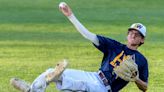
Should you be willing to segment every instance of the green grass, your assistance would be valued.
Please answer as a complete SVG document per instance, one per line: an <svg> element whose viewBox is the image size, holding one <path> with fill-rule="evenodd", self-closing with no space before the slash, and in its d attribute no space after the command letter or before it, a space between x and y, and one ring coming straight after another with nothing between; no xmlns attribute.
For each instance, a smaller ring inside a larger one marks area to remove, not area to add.
<svg viewBox="0 0 164 92"><path fill-rule="evenodd" d="M85 70L90 71L97 71L101 62L102 57L102 53L95 49L90 42L85 39L79 34L68 20L60 13L58 9L58 5L61 0L0 0L0 81L0 92L17 92L14 88L9 85L10 78L14 77L18 77L30 82L32 82L37 76L48 68L54 66L56 62L64 58L70 59L69 67L72 68ZM163 60L164 47L163 36L164 36L163 32L164 28L163 26L164 18L163 19L164 13L163 11L164 7L164 1L158 0L138 0L134 1L130 0L69 0L62 0L67 2L72 8L75 14L82 23L92 32L113 38L124 43L125 43L126 39L126 32L128 27L134 22L142 22L147 26L148 32L145 43L139 50L146 56L149 62L149 83L148 92L163 92L164 81ZM140 92L134 83L130 83L127 87L126 87L120 92ZM52 83L47 89L47 92L58 92Z"/></svg>

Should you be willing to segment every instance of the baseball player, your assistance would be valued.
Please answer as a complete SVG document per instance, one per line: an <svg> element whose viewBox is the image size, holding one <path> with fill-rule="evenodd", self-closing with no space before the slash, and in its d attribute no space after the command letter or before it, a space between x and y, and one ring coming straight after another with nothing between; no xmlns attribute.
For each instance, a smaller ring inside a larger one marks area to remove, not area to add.
<svg viewBox="0 0 164 92"><path fill-rule="evenodd" d="M57 89L62 90L60 91L82 92L118 92L130 82L134 82L140 90L144 91L145 92L147 90L148 80L148 63L145 57L137 50L140 45L144 44L144 40L146 36L146 28L143 24L139 23L135 23L130 26L127 33L127 43L126 45L119 42L110 38L105 37L103 36L97 35L87 30L78 20L74 15L70 8L66 3L62 2L63 3L60 3L59 7L61 11L71 22L82 36L92 42L97 49L101 51L104 55L101 65L98 72L88 72L80 70L70 69L66 69L68 63L65 59L63 62L58 63L56 67L48 70L37 77L31 85L26 84L26 82L22 80L15 78L11 79L11 84L16 88L24 92L44 92L49 83L55 82Z"/></svg>

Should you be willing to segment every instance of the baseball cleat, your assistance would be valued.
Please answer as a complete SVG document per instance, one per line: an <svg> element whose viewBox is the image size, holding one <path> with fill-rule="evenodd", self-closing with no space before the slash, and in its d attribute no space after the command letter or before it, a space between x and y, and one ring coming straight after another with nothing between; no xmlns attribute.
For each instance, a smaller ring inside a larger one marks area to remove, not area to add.
<svg viewBox="0 0 164 92"><path fill-rule="evenodd" d="M56 67L55 67L54 71L51 72L46 75L46 79L47 83L54 81L60 80L59 79L61 75L68 65L67 59L66 61L65 59L61 62L57 63Z"/></svg>
<svg viewBox="0 0 164 92"><path fill-rule="evenodd" d="M30 92L30 84L29 84L22 80L17 78L11 78L10 83L13 87L21 91L22 92Z"/></svg>

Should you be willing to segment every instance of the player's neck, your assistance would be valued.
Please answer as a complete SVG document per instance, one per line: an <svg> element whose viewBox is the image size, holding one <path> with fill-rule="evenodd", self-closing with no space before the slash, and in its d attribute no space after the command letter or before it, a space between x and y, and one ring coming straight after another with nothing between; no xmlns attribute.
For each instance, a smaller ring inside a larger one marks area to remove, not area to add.
<svg viewBox="0 0 164 92"><path fill-rule="evenodd" d="M133 50L137 50L138 46L139 45L135 45L127 44L127 46L128 48Z"/></svg>

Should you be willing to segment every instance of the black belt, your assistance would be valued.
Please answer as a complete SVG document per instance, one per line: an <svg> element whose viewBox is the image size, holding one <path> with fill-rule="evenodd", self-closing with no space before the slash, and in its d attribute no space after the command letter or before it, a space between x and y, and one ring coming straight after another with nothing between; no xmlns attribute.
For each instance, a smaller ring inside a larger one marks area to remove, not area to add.
<svg viewBox="0 0 164 92"><path fill-rule="evenodd" d="M103 83L108 91L108 92L112 92L111 89L111 87L107 79L102 71L98 71L98 74Z"/></svg>

